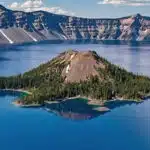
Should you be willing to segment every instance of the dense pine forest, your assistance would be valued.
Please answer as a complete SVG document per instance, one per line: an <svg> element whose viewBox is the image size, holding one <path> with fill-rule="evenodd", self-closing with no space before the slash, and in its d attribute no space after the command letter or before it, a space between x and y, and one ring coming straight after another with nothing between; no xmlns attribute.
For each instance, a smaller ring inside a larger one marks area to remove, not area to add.
<svg viewBox="0 0 150 150"><path fill-rule="evenodd" d="M97 55L97 53L93 51L90 51L94 59L97 63L100 62L105 66L105 68L95 67L96 72L97 71L98 75L92 76L87 76L87 80L82 80L79 82L65 82L65 76L62 76L62 73L65 67L69 64L71 60L67 61L63 59L59 56L53 59L47 63L39 66L39 67L20 75L8 77L0 77L0 89L24 89L29 91L33 94L23 97L22 100L24 104L31 104L33 103L38 104L42 104L46 101L53 101L59 99L77 96L79 95L85 97L89 97L97 100L104 101L119 98L131 100L140 100L144 98L144 96L150 94L150 78L143 76L135 75L132 73L128 72L124 69L112 64L105 59ZM61 56L68 54L72 55L75 51L68 51L61 54ZM79 51L75 53L80 53Z"/></svg>

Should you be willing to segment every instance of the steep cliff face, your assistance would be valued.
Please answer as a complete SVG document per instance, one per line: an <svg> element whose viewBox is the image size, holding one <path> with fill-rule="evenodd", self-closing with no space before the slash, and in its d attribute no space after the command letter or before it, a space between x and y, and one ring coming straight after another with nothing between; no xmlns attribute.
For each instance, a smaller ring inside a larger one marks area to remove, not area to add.
<svg viewBox="0 0 150 150"><path fill-rule="evenodd" d="M61 27L64 33L67 37L69 39L80 39L78 38L85 39L89 39L108 40L150 40L150 18L148 17L144 17L139 14L136 15L123 18L115 19L86 19L71 17L69 17L65 23L61 23Z"/></svg>
<svg viewBox="0 0 150 150"><path fill-rule="evenodd" d="M27 13L19 11L13 11L9 10L2 6L0 6L0 44L16 43L33 42L37 42L47 40L69 40L86 39L91 40L89 39L104 40L135 40L139 41L146 40L150 40L150 17L144 17L139 14L132 16L122 18L114 19L91 19L75 17L60 15L53 14L46 12L40 11Z"/></svg>

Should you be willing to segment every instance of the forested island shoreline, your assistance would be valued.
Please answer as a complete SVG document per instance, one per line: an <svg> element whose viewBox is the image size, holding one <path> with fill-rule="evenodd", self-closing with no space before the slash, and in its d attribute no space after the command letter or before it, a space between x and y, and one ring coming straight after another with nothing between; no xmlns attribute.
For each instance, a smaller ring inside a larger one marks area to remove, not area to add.
<svg viewBox="0 0 150 150"><path fill-rule="evenodd" d="M38 67L28 72L16 76L6 77L0 77L0 89L5 89L9 91L12 89L12 91L16 91L25 92L26 94L25 96L21 96L14 104L24 107L38 107L44 105L45 101L54 102L59 102L59 100L71 99L75 97L86 98L89 104L94 105L99 105L104 106L106 102L119 100L122 101L132 101L137 103L142 101L149 95L150 91L150 78L145 76L136 75L130 72L128 72L124 69L112 64L105 59L101 57L94 51L89 51L81 52L73 50L69 50L62 53L48 62L49 63L42 64Z"/></svg>
<svg viewBox="0 0 150 150"><path fill-rule="evenodd" d="M110 111L109 104L110 103L120 102L118 101L122 102L126 101L128 105L128 102L138 104L143 102L143 100L139 101L140 100L124 100L120 98L121 99L116 99L101 101L97 99L92 99L89 97L81 97L80 95L73 97L68 97L61 99L56 99L53 101L44 101L44 104L33 103L31 104L24 104L21 99L22 96L27 96L33 94L30 92L25 90L19 89L0 89L0 92L3 92L20 93L20 97L19 95L18 98L14 101L11 103L15 106L23 108L38 108L43 107L47 104L58 104L62 102L70 101L80 99L80 101L82 100L86 100L87 105L97 106L96 107L92 109L95 110L99 112L108 112Z"/></svg>

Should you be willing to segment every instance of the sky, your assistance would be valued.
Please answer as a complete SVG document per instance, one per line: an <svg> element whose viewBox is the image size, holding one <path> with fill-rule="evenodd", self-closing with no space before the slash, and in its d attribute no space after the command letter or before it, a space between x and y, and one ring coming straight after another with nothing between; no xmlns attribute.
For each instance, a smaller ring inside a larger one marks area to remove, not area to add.
<svg viewBox="0 0 150 150"><path fill-rule="evenodd" d="M150 0L0 0L0 3L8 8L15 10L23 10L28 12L30 11L43 10L59 14L70 15L82 17L99 18L114 18L132 15L139 13L142 15L146 16L150 16Z"/></svg>

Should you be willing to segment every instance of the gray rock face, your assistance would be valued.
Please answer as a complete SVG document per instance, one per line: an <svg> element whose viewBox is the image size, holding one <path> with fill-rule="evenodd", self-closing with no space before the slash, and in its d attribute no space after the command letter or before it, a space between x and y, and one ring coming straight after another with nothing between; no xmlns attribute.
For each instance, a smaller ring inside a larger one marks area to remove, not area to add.
<svg viewBox="0 0 150 150"><path fill-rule="evenodd" d="M112 19L93 19L74 17L54 14L42 11L33 12L27 13L19 11L15 11L9 10L2 6L0 6L0 44L6 44L10 43L11 44L31 42L36 42L48 40L94 40L92 39L99 40L119 40L132 41L130 40L137 41L145 41L150 40L150 17L144 17L139 14L122 18Z"/></svg>

